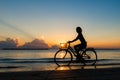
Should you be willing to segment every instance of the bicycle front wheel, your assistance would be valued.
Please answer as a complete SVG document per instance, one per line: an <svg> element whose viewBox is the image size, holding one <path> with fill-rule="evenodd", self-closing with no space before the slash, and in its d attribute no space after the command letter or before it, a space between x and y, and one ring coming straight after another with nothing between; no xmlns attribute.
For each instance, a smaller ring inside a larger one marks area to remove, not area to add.
<svg viewBox="0 0 120 80"><path fill-rule="evenodd" d="M71 52L67 50L60 50L56 52L54 58L54 62L59 66L67 66L71 63L73 58Z"/></svg>
<svg viewBox="0 0 120 80"><path fill-rule="evenodd" d="M95 50L93 49L87 49L84 53L83 51L82 57L83 55L84 63L87 65L94 65L96 63L97 59L97 55Z"/></svg>

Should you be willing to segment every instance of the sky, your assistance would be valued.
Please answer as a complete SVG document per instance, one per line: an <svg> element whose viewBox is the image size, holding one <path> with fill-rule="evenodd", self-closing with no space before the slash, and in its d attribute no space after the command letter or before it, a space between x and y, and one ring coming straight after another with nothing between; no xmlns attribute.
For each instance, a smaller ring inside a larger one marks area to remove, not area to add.
<svg viewBox="0 0 120 80"><path fill-rule="evenodd" d="M65 42L71 40L73 40L77 35L76 31L76 27L79 26L83 29L83 34L87 42L89 47L106 48L120 48L120 0L0 0L0 41L4 40L9 37L9 38L18 39L19 43L19 45L23 45L26 42L30 42L35 39L41 39L43 40L50 45L53 45ZM77 43L72 43L75 44Z"/></svg>

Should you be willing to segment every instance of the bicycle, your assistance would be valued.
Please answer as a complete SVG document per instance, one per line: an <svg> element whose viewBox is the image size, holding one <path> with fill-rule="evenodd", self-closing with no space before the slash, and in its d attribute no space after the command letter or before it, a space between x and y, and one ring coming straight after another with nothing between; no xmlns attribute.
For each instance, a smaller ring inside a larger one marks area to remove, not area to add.
<svg viewBox="0 0 120 80"><path fill-rule="evenodd" d="M73 60L76 58L77 58L77 54L73 48L71 47L70 43L62 43L59 45L61 45L59 50L55 53L54 58L54 62L59 66L68 66L71 64L69 63L75 62L77 62ZM79 60L79 62L85 65L95 65L95 64L97 60L97 54L94 48L87 48L80 50L79 53L81 57Z"/></svg>

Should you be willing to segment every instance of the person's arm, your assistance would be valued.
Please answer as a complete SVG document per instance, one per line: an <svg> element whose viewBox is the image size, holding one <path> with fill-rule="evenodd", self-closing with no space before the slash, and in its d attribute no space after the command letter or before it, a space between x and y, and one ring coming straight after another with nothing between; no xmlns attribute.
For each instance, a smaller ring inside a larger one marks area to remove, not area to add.
<svg viewBox="0 0 120 80"><path fill-rule="evenodd" d="M70 43L71 43L77 40L78 40L78 35L74 40L70 41L67 42Z"/></svg>

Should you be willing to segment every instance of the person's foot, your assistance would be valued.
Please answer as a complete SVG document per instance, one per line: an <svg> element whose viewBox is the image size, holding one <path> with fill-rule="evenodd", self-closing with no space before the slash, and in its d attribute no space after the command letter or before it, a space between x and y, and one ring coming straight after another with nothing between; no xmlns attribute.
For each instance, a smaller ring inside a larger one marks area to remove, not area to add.
<svg viewBox="0 0 120 80"><path fill-rule="evenodd" d="M85 63L85 61L82 57L80 60L81 63Z"/></svg>
<svg viewBox="0 0 120 80"><path fill-rule="evenodd" d="M79 58L76 58L76 62L79 63L80 62Z"/></svg>
<svg viewBox="0 0 120 80"><path fill-rule="evenodd" d="M80 61L82 57L80 55L76 55L76 62L80 62Z"/></svg>

